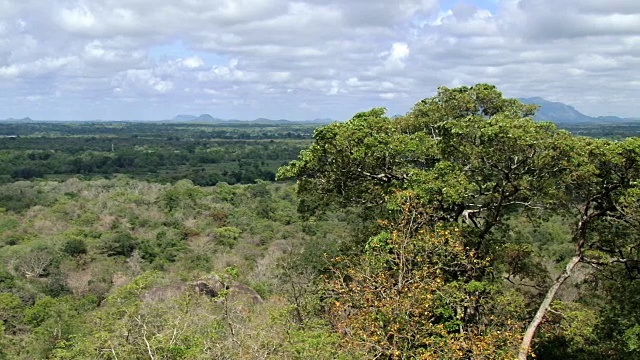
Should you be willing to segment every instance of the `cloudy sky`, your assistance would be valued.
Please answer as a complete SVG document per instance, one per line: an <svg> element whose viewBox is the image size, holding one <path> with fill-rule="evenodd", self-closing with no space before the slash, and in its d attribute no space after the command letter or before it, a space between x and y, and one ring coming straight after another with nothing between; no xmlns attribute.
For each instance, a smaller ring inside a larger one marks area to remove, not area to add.
<svg viewBox="0 0 640 360"><path fill-rule="evenodd" d="M250 119L260 117L298 119L327 118L346 119L356 112L378 106L388 107L390 114L404 114L419 99L432 96L438 86L470 85L480 82L494 83L509 97L541 96L549 100L565 102L590 115L640 116L640 0L193 0L0 0L0 118L29 116L35 119L167 119L179 114L208 114L223 118Z"/></svg>

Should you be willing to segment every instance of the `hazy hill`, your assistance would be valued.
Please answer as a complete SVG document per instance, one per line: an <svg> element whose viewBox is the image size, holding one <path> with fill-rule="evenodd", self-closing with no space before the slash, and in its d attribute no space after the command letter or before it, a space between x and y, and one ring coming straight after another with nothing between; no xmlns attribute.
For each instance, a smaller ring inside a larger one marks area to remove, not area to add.
<svg viewBox="0 0 640 360"><path fill-rule="evenodd" d="M174 121L179 121L200 122L217 122L226 121L222 119L215 118L208 114L202 114L198 116L192 115L183 114L179 114L172 119Z"/></svg>
<svg viewBox="0 0 640 360"><path fill-rule="evenodd" d="M190 115L180 114L178 115L177 115L171 120L176 121L192 121L198 118L196 117L198 116Z"/></svg>
<svg viewBox="0 0 640 360"><path fill-rule="evenodd" d="M519 98L518 100L526 104L535 104L539 105L539 109L534 117L537 120L550 121L556 123L578 123L619 122L638 121L640 118L623 118L616 116L604 116L594 117L586 115L575 109L573 106L559 102L554 102L546 100L540 97L532 97L528 98ZM311 123L318 124L328 124L336 120L328 118L320 118L309 120L296 121L284 119L271 119L262 117L254 120L246 120L244 121L265 124ZM225 119L213 118L211 115L205 114L199 116L182 114L174 117L173 121L221 122L236 122L241 121L236 119ZM392 117L397 117L401 115L396 115Z"/></svg>
<svg viewBox="0 0 640 360"><path fill-rule="evenodd" d="M526 104L538 104L540 107L534 118L538 120L543 120L562 123L604 122L631 121L637 120L630 118L623 118L615 116L608 116L592 117L584 114L575 109L574 107L560 102L552 102L539 97L534 97L530 98L520 98L518 100Z"/></svg>
<svg viewBox="0 0 640 360"><path fill-rule="evenodd" d="M302 123L328 124L336 120L328 118L320 118L309 120L296 121L284 119L276 119L262 118L263 117L252 120L246 120L242 122L252 122L264 124L279 124ZM203 114L199 116L184 114L179 114L174 117L171 121L194 122L239 122L242 120L232 119L225 119L215 118L208 114Z"/></svg>
<svg viewBox="0 0 640 360"><path fill-rule="evenodd" d="M9 122L31 122L35 121L28 117L23 118L19 119L14 118L10 118L1 120L0 121Z"/></svg>

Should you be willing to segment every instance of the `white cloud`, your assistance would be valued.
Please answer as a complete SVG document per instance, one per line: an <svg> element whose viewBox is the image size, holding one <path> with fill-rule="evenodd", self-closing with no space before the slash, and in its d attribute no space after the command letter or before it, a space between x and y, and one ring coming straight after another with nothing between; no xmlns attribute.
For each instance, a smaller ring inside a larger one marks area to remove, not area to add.
<svg viewBox="0 0 640 360"><path fill-rule="evenodd" d="M57 114L46 106L26 107L13 100L16 93L26 99L55 99L60 118L105 118L101 110L120 118L134 117L169 118L179 111L216 112L219 117L254 118L259 116L305 118L308 111L326 112L321 117L347 118L354 112L376 106L383 100L391 113L403 113L418 99L432 95L438 86L489 82L497 84L508 96L540 96L573 104L589 114L612 113L639 117L637 70L640 66L640 1L625 0L498 0L488 9L485 1L464 0L449 8L435 0L294 0L63 0L48 2L37 0L0 0L0 101L0 117L17 116L48 117ZM158 57L157 48L169 49Z"/></svg>
<svg viewBox="0 0 640 360"><path fill-rule="evenodd" d="M392 43L392 47L388 54L384 63L386 69L394 70L403 69L405 66L405 61L408 57L410 53L410 49L408 44L401 42Z"/></svg>
<svg viewBox="0 0 640 360"><path fill-rule="evenodd" d="M146 55L143 51L126 49L116 42L112 42L108 44L100 40L95 40L85 45L82 56L85 61L86 65L95 67L114 66L117 68L118 63L124 66L132 66L138 64L146 59Z"/></svg>
<svg viewBox="0 0 640 360"><path fill-rule="evenodd" d="M285 82L291 79L291 73L287 71L276 71L278 72L273 72L269 73L269 79L274 82Z"/></svg>
<svg viewBox="0 0 640 360"><path fill-rule="evenodd" d="M0 77L10 78L25 77L31 77L50 73L70 65L77 61L77 58L73 57L63 57L59 58L44 58L30 63L14 64L0 67Z"/></svg>
<svg viewBox="0 0 640 360"><path fill-rule="evenodd" d="M612 57L606 57L601 55L593 54L583 54L577 57L576 64L581 68L587 70L610 70L618 68L619 64L618 60Z"/></svg>
<svg viewBox="0 0 640 360"><path fill-rule="evenodd" d="M75 7L70 9L68 8L64 8L60 11L59 18L60 25L67 30L71 31L75 31L89 29L93 27L97 24L97 20L92 11L85 6L79 5Z"/></svg>
<svg viewBox="0 0 640 360"><path fill-rule="evenodd" d="M606 2L606 6L598 5L593 1L584 2L578 1L521 0L515 7L511 6L509 10L515 21L514 26L520 30L523 36L538 39L574 38L588 36L627 35L640 34L640 12L637 5L630 4L633 0Z"/></svg>
<svg viewBox="0 0 640 360"><path fill-rule="evenodd" d="M196 56L192 56L194 57L189 57L183 60L182 61L183 66L189 69L197 69L203 67L205 64L203 60L200 57Z"/></svg>
<svg viewBox="0 0 640 360"><path fill-rule="evenodd" d="M117 75L113 80L111 84L115 93L119 95L144 94L163 94L172 90L174 86L173 82L159 77L154 74L153 71L145 69L146 70L128 70Z"/></svg>
<svg viewBox="0 0 640 360"><path fill-rule="evenodd" d="M325 92L328 94L326 95L337 95L341 90L339 85L339 81L333 80L335 81L331 81L331 86L329 90Z"/></svg>
<svg viewBox="0 0 640 360"><path fill-rule="evenodd" d="M234 81L247 82L257 80L259 76L255 73L250 71L245 71L238 68L239 61L236 59L232 59L227 66L215 66L207 71L198 72L197 79L202 82L219 81L236 82Z"/></svg>
<svg viewBox="0 0 640 360"><path fill-rule="evenodd" d="M346 85L352 87L357 87L362 84L361 83L357 77L351 77L353 78L349 78L346 82Z"/></svg>
<svg viewBox="0 0 640 360"><path fill-rule="evenodd" d="M219 91L214 89L210 89L206 88L204 89L200 90L206 94L211 95L219 95L222 93Z"/></svg>

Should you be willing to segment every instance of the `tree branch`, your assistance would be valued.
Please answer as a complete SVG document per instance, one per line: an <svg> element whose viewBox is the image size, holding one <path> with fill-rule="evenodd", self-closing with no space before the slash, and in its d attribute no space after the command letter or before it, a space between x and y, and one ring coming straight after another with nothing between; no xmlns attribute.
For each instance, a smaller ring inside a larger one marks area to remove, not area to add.
<svg viewBox="0 0 640 360"><path fill-rule="evenodd" d="M527 360L528 355L532 340L538 327L542 321L552 302L560 286L571 276L576 265L581 261L582 257L581 255L575 255L569 262L566 267L564 272L557 278L546 294L543 301L530 324L527 328L519 349L518 360Z"/></svg>

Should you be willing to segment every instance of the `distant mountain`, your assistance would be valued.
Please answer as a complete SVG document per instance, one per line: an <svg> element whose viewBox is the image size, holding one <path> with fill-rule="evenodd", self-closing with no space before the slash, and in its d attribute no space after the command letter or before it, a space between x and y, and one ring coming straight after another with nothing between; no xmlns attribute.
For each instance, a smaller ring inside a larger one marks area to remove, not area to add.
<svg viewBox="0 0 640 360"><path fill-rule="evenodd" d="M634 121L636 119L626 118L622 118L615 116L607 116L593 117L583 114L575 109L574 107L560 102L551 102L539 97L534 97L530 98L520 98L519 101L526 104L536 104L540 106L534 118L534 119L562 123L600 122L602 122Z"/></svg>
<svg viewBox="0 0 640 360"><path fill-rule="evenodd" d="M534 97L530 98L518 99L525 104L535 104L540 106L534 118L538 120L543 120L557 122L589 122L595 119L581 113L571 106L563 103L548 101L539 97Z"/></svg>
<svg viewBox="0 0 640 360"><path fill-rule="evenodd" d="M193 121L200 122L212 122L223 121L220 119L215 118L208 114L201 114L201 115L194 119Z"/></svg>
<svg viewBox="0 0 640 360"><path fill-rule="evenodd" d="M192 121L198 118L197 116L191 115L180 114L171 119L174 121Z"/></svg>
<svg viewBox="0 0 640 360"><path fill-rule="evenodd" d="M250 120L247 122L251 122L263 124L285 124L306 123L311 122L314 120L295 121L284 119L276 119L262 118L258 118L254 120Z"/></svg>
<svg viewBox="0 0 640 360"><path fill-rule="evenodd" d="M290 123L296 124L305 123L310 124L308 123L319 124L329 124L335 121L335 120L328 118L318 118L311 120L302 120L298 121L283 119L277 119L277 120L265 118L259 118L254 120L250 120L250 122L264 123L281 124L292 124Z"/></svg>
<svg viewBox="0 0 640 360"><path fill-rule="evenodd" d="M309 122L323 124L329 124L333 122L335 122L336 121L330 118L317 118L315 119L307 121Z"/></svg>
<svg viewBox="0 0 640 360"><path fill-rule="evenodd" d="M279 124L302 123L327 124L335 121L328 118L319 118L311 120L294 121L285 119L280 119L258 118L254 120L249 120L225 119L215 118L208 114L203 114L199 116L181 114L174 117L171 121L190 122L250 122L266 124Z"/></svg>
<svg viewBox="0 0 640 360"><path fill-rule="evenodd" d="M637 121L637 119L631 118L622 118L615 116L599 116L594 118L596 122L597 121L606 122L625 121Z"/></svg>
<svg viewBox="0 0 640 360"><path fill-rule="evenodd" d="M0 120L0 121L9 122L31 122L35 121L28 117L26 117L24 118L18 119L14 118L10 118L2 120Z"/></svg>
<svg viewBox="0 0 640 360"><path fill-rule="evenodd" d="M226 121L226 120L215 118L208 114L202 114L198 116L182 114L176 116L171 120L173 121L188 122L217 122Z"/></svg>

